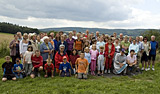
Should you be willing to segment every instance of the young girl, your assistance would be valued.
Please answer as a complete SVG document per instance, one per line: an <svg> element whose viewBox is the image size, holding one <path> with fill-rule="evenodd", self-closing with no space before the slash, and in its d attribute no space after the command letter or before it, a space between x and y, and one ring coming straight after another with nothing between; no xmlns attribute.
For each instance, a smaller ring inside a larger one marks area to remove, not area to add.
<svg viewBox="0 0 160 94"><path fill-rule="evenodd" d="M32 68L32 64L31 57L33 53L33 47L29 45L26 52L25 51L23 62L24 60L23 64L25 69L25 72L27 76L31 74Z"/></svg>
<svg viewBox="0 0 160 94"><path fill-rule="evenodd" d="M96 49L96 45L94 44L93 43L92 48L90 51L91 57L91 75L95 75L96 65L96 63L98 52Z"/></svg>
<svg viewBox="0 0 160 94"><path fill-rule="evenodd" d="M91 56L89 52L90 52L89 47L87 47L84 49L85 53L85 57L83 58L87 59L89 64L91 63ZM89 66L88 69L89 71Z"/></svg>
<svg viewBox="0 0 160 94"><path fill-rule="evenodd" d="M88 40L87 41L86 40L84 44L83 51L86 47L90 47L90 44Z"/></svg>
<svg viewBox="0 0 160 94"><path fill-rule="evenodd" d="M73 48L72 53L69 57L71 67L73 71L73 74L77 73L75 71L75 63L77 58L79 58L78 52L75 48L74 50Z"/></svg>
<svg viewBox="0 0 160 94"><path fill-rule="evenodd" d="M105 59L104 46L101 46L99 47L100 51L98 54L98 76L100 76L100 69L102 73L101 74L103 77L104 71Z"/></svg>
<svg viewBox="0 0 160 94"><path fill-rule="evenodd" d="M113 39L109 38L108 42L105 46L105 55L106 59L105 68L106 68L105 73L106 73L108 69L108 73L110 73L110 70L112 66L112 62L114 55L115 51L115 47L113 43L112 44L112 40Z"/></svg>

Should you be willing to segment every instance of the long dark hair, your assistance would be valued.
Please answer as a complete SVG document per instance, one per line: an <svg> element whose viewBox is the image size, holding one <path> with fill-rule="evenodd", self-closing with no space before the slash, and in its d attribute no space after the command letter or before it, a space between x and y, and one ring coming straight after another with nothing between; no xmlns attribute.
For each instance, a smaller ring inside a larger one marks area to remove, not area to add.
<svg viewBox="0 0 160 94"><path fill-rule="evenodd" d="M72 56L73 54L74 56L73 51L76 51L76 54L74 55L78 55L78 53L77 49L72 49Z"/></svg>

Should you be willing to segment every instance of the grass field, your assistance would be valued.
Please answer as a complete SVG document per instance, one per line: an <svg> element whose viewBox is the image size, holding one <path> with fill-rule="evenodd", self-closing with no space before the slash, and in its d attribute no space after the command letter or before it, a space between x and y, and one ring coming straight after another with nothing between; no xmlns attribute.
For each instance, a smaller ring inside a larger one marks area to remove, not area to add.
<svg viewBox="0 0 160 94"><path fill-rule="evenodd" d="M13 34L4 33L0 33L0 43L1 43L5 41L9 42L8 43L12 41L14 38Z"/></svg>
<svg viewBox="0 0 160 94"><path fill-rule="evenodd" d="M77 79L73 76L68 78L62 78L57 76L54 78L45 78L43 77L32 79L29 77L23 78L25 79L20 79L16 81L10 81L4 82L0 81L0 94L159 94L160 92L160 68L159 57L160 55L158 55L156 64L155 69L157 70L153 71L143 72L143 73L136 76L128 77L129 76L110 77L112 78L105 76L106 77L102 77L88 76L90 77L86 80L81 80ZM0 33L0 40L2 41L4 39L11 41L10 40L9 38L13 38L13 35L7 34L8 35ZM2 77L2 63L4 63L4 58L1 58L0 61L0 71L1 75L0 76L0 80Z"/></svg>

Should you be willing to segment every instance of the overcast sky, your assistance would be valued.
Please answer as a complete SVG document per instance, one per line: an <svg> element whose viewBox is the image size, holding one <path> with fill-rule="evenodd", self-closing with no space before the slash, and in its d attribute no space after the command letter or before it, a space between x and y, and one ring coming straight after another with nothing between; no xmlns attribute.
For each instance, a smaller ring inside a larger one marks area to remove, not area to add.
<svg viewBox="0 0 160 94"><path fill-rule="evenodd" d="M25 26L37 28L63 27L79 27L100 28L109 28L113 29L122 28L128 29L141 28L147 28L145 29L151 28L160 29L160 0L0 0L0 22L8 22Z"/></svg>

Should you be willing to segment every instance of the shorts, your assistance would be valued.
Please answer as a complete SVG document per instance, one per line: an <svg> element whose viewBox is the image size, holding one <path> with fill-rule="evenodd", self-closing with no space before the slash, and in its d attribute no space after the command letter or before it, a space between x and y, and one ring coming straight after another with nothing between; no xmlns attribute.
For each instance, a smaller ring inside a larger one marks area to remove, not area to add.
<svg viewBox="0 0 160 94"><path fill-rule="evenodd" d="M78 73L78 79L87 79L87 74L82 73Z"/></svg>
<svg viewBox="0 0 160 94"><path fill-rule="evenodd" d="M150 61L152 57L152 61L155 61L156 55L151 55L150 53L149 58Z"/></svg>
<svg viewBox="0 0 160 94"><path fill-rule="evenodd" d="M146 52L143 52L141 59L141 61L143 61L147 62L149 57L150 56L147 56Z"/></svg>
<svg viewBox="0 0 160 94"><path fill-rule="evenodd" d="M39 70L38 69L40 68L35 68L33 69L35 70L30 73L36 76L34 77L38 76Z"/></svg>
<svg viewBox="0 0 160 94"><path fill-rule="evenodd" d="M69 77L70 77L70 73L68 72L64 73L66 72L61 72L60 76L62 77L66 77L64 76Z"/></svg>
<svg viewBox="0 0 160 94"><path fill-rule="evenodd" d="M17 77L13 74L5 74L4 73L3 78L7 78L7 80L12 80L12 78Z"/></svg>

